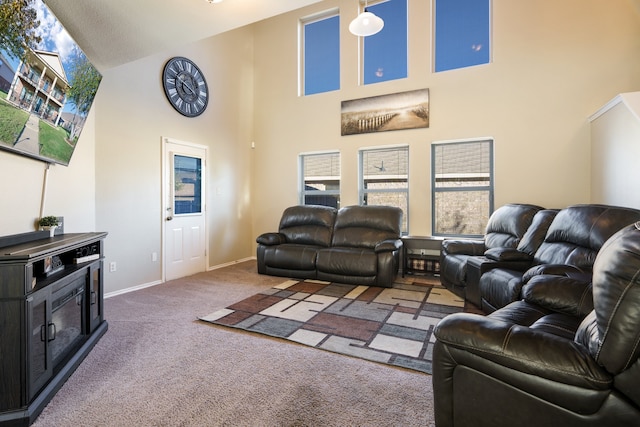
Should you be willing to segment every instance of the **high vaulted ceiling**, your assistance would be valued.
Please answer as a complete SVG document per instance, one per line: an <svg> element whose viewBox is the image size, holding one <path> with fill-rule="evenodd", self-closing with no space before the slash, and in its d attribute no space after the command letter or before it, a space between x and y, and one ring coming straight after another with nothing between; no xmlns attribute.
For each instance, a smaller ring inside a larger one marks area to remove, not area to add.
<svg viewBox="0 0 640 427"><path fill-rule="evenodd" d="M211 4L204 0L93 0L81 1L59 0L44 0L49 7L94 65L101 71L172 48L177 47L321 1L322 0L225 0L221 3Z"/></svg>

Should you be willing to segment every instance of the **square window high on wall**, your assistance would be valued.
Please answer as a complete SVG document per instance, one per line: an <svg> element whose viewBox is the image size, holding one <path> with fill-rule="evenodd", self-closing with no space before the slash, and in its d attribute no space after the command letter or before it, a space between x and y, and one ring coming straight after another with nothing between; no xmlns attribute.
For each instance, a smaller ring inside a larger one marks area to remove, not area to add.
<svg viewBox="0 0 640 427"><path fill-rule="evenodd" d="M300 54L301 62L299 66L300 71L299 84L301 95L311 95L340 89L340 22L337 9L301 20Z"/></svg>
<svg viewBox="0 0 640 427"><path fill-rule="evenodd" d="M299 154L299 203L302 205L322 205L340 208L340 152L322 152L318 153Z"/></svg>
<svg viewBox="0 0 640 427"><path fill-rule="evenodd" d="M403 78L407 78L408 49L407 0L388 0L377 2L369 1L366 9L381 18L384 22L384 26L381 31L371 36L363 37L363 73L362 80L365 85Z"/></svg>
<svg viewBox="0 0 640 427"><path fill-rule="evenodd" d="M483 235L487 223L494 207L494 182L493 139L488 139L470 140L436 143L432 143L432 231L434 235L479 237Z"/></svg>
<svg viewBox="0 0 640 427"><path fill-rule="evenodd" d="M491 58L491 0L434 0L434 7L435 71L439 72L490 63Z"/></svg>

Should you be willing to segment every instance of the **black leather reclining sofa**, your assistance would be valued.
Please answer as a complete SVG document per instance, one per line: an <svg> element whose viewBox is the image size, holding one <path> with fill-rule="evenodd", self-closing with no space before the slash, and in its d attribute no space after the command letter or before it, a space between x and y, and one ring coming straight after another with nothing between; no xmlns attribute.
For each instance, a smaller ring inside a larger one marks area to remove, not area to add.
<svg viewBox="0 0 640 427"><path fill-rule="evenodd" d="M471 313L458 313L447 316L435 328L436 341L433 354L433 383L436 427L529 427L548 426L579 427L640 426L640 222L624 227L601 245L602 233L584 234L585 228L568 225L563 238L578 237L583 244L590 235L591 247L600 249L593 264L592 275L589 279L552 274L536 274L522 287L522 298L485 316ZM557 242L557 253L570 260L570 252L590 263L592 253L570 248L576 243ZM560 239L552 227L549 238Z"/></svg>
<svg viewBox="0 0 640 427"><path fill-rule="evenodd" d="M441 281L446 287L458 290L463 289L465 298L482 309L487 314L522 298L521 288L533 277L542 274L552 274L590 281L593 264L598 252L607 239L623 227L640 220L640 210L630 208L596 204L580 204L557 210L551 210L529 205L507 205L495 211L488 224L487 235L483 241L444 240L441 262ZM501 244L488 244L495 239L496 230L502 230L502 235L511 233L512 239L501 238Z"/></svg>
<svg viewBox="0 0 640 427"><path fill-rule="evenodd" d="M331 207L312 205L301 205L287 208L281 217L278 232L265 233L257 237L257 263L258 273L263 274L295 278L314 279L344 283L391 287L398 273L401 242L402 210L396 207L384 206L348 206L338 210Z"/></svg>

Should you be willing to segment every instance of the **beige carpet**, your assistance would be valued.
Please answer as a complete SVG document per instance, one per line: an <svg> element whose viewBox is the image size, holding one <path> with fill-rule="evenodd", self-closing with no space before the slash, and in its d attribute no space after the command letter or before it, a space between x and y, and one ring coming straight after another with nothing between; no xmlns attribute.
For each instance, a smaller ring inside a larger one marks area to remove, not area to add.
<svg viewBox="0 0 640 427"><path fill-rule="evenodd" d="M197 320L196 313L206 313L217 307L222 308L280 283L282 278L257 275L254 261L250 261L107 299L105 309L109 330L32 425L36 427L65 426L381 426L431 426L433 421L431 376L337 354L240 331L211 327Z"/></svg>

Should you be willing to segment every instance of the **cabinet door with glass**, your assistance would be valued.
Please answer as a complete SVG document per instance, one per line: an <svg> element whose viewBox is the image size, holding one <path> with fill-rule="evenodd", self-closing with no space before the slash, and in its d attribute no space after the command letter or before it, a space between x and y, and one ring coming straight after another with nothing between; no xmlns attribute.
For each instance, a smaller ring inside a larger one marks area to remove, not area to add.
<svg viewBox="0 0 640 427"><path fill-rule="evenodd" d="M48 289L43 289L27 297L27 329L29 332L28 336L27 349L29 387L28 390L28 400L31 400L52 376L53 366L51 359L50 349L48 342L55 336L54 325L50 322L51 316L51 308L50 293Z"/></svg>
<svg viewBox="0 0 640 427"><path fill-rule="evenodd" d="M100 324L103 319L103 294L102 289L103 261L98 261L90 266L88 273L88 289L87 296L89 299L88 307L89 333L93 332Z"/></svg>

